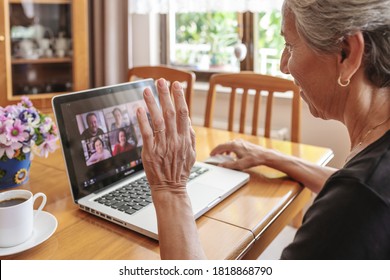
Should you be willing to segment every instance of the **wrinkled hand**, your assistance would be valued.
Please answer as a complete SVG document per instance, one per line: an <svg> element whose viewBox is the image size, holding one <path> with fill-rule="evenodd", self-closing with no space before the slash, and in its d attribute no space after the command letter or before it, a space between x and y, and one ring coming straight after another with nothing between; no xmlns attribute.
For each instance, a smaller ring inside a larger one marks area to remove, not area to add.
<svg viewBox="0 0 390 280"><path fill-rule="evenodd" d="M210 154L211 156L219 154L227 154L234 153L236 157L236 161L229 161L219 164L220 166L232 169L241 170L247 169L256 166L260 165L265 164L267 154L271 151L258 145L249 142L241 139L236 139L223 144L219 145L212 150Z"/></svg>
<svg viewBox="0 0 390 280"><path fill-rule="evenodd" d="M185 100L183 90L179 82L174 82L172 88L172 92L174 103L173 105L165 79L159 79L157 85L161 107L161 111L158 107L154 98L153 94L149 88L145 89L144 94L144 98L150 114L153 128L150 125L144 108L140 107L137 111L137 116L141 131L143 142L142 159L146 175L152 190L157 190L163 188L175 189L185 187L192 167L195 161L195 133L190 124L188 109Z"/></svg>

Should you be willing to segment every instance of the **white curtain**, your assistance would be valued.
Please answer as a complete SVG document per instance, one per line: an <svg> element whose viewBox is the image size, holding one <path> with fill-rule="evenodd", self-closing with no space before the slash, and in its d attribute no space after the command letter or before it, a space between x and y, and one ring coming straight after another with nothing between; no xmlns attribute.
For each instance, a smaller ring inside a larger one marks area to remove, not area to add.
<svg viewBox="0 0 390 280"><path fill-rule="evenodd" d="M142 14L159 13L164 14L170 12L182 13L189 12L211 12L215 11L236 12L246 12L244 11L256 12L267 11L275 9L280 10L282 6L283 0L129 0L129 14Z"/></svg>

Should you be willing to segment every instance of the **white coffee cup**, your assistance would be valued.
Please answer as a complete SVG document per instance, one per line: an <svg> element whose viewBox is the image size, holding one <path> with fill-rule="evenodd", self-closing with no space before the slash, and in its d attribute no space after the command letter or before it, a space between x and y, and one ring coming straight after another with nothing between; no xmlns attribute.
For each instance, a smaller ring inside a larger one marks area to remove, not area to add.
<svg viewBox="0 0 390 280"><path fill-rule="evenodd" d="M0 247L10 247L18 245L28 240L33 232L33 225L34 221L45 205L47 199L45 194L40 192L33 195L29 190L13 190L0 193ZM34 214L34 203L38 197L42 197L41 203L36 212Z"/></svg>

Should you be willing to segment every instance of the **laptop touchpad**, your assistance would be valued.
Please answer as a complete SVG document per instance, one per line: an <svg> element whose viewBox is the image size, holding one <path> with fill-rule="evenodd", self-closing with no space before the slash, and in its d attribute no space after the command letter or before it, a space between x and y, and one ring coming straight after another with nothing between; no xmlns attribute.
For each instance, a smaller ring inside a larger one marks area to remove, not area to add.
<svg viewBox="0 0 390 280"><path fill-rule="evenodd" d="M191 201L193 212L193 213L197 213L201 211L206 208L211 203L222 196L222 190L219 189L214 187L201 184L197 182L196 184L192 184L188 185L187 190L189 196Z"/></svg>

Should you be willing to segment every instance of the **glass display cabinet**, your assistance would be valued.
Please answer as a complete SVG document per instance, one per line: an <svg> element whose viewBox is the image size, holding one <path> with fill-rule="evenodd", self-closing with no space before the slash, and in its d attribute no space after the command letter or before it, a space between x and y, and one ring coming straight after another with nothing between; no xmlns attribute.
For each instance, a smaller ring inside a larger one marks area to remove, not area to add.
<svg viewBox="0 0 390 280"><path fill-rule="evenodd" d="M88 17L88 0L1 0L0 15L1 24L0 29L0 98L1 106L20 100L21 96L27 96L33 101L35 106L42 109L50 107L50 100L54 95L89 88Z"/></svg>

